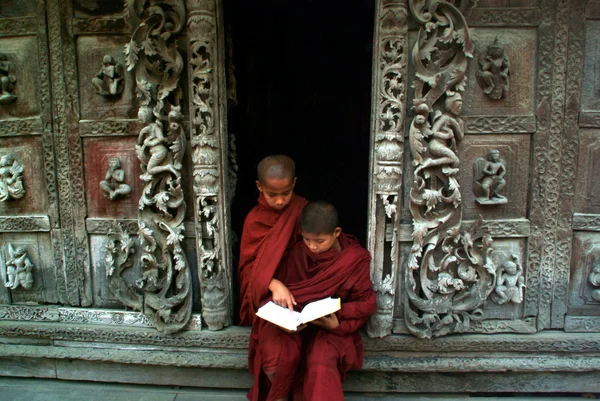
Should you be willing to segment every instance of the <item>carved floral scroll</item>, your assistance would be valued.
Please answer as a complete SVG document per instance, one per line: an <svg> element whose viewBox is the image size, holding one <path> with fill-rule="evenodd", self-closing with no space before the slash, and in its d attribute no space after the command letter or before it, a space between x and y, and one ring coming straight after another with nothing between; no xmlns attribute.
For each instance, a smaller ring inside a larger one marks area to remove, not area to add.
<svg viewBox="0 0 600 401"><path fill-rule="evenodd" d="M397 1L392 0L378 2L379 21L376 30L376 50L373 87L374 94L373 103L373 153L371 157L372 180L370 184L370 209L369 248L373 254L371 277L377 296L377 311L371 318L367 327L368 334L372 337L381 337L391 334L397 272L398 268L398 238L400 227L401 189L404 139L405 104L408 48L407 47L408 37L407 10L405 0ZM392 231L391 241L385 241L385 225L391 225Z"/></svg>
<svg viewBox="0 0 600 401"><path fill-rule="evenodd" d="M226 114L222 108L225 95L224 56L222 24L218 22L221 3L214 0L186 0L189 14L188 23L189 66L188 71L190 83L190 112L191 142L195 204L196 231L199 273L203 319L210 330L217 330L231 324L231 290L229 248L226 242L228 198L228 176L222 173L227 166L229 155L229 142L225 137L223 120Z"/></svg>
<svg viewBox="0 0 600 401"><path fill-rule="evenodd" d="M462 93L465 88L468 59L473 57L473 46L464 14L472 6L471 2L463 1L449 2L437 0L410 0L409 5L413 15L422 26L412 53L412 60L415 70L414 116L409 132L410 147L415 168L413 185L410 191L410 208L413 219L413 243L405 276L405 302L404 306L406 325L412 333L419 337L429 338L468 330L472 323L483 318L482 305L492 292L496 283L496 268L491 258L493 240L483 225L481 217L469 229L461 231L462 203L459 183L457 177L460 166L458 143L464 138L464 125L460 116L462 112Z"/></svg>
<svg viewBox="0 0 600 401"><path fill-rule="evenodd" d="M131 40L126 46L125 52L128 69L134 72L140 101L139 117L144 126L139 133L136 149L141 165L144 190L139 202L138 220L142 276L137 282L137 289L133 290L125 284L122 274L132 264L126 260L132 252L132 242L122 230L120 235L109 233L109 245L107 255L109 282L114 293L125 305L144 312L161 332L171 333L178 331L185 326L191 316L192 298L190 269L182 247L185 210L181 178L183 155L186 148L186 138L182 125L180 76L183 69L183 61L175 39L184 27L186 14L183 1L149 0L127 0L126 15L135 28Z"/></svg>

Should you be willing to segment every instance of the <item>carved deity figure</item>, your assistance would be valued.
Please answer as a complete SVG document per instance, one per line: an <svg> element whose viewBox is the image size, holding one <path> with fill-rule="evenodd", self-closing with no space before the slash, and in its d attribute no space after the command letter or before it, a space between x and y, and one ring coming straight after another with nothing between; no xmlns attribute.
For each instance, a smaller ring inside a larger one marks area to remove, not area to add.
<svg viewBox="0 0 600 401"><path fill-rule="evenodd" d="M104 180L99 183L105 197L111 200L114 200L129 195L132 190L130 186L124 183L125 173L123 169L121 169L121 163L119 159L115 157L111 157L108 162L109 166Z"/></svg>
<svg viewBox="0 0 600 401"><path fill-rule="evenodd" d="M501 305L511 302L519 304L523 302L523 292L525 287L523 273L523 268L517 255L511 254L512 260L505 261L497 270L496 281L494 291L491 295L491 300L498 304Z"/></svg>
<svg viewBox="0 0 600 401"><path fill-rule="evenodd" d="M172 163L163 163L169 154L169 149L167 148L168 138L164 135L162 125L156 122L153 115L152 109L148 107L141 107L138 114L139 120L146 125L140 132L136 149L141 160L145 161L147 166L145 174L141 174L140 178L145 181L151 181L153 175L167 171L171 172L172 174L177 175L178 171Z"/></svg>
<svg viewBox="0 0 600 401"><path fill-rule="evenodd" d="M593 267L592 271L589 276L589 282L595 287L600 287L600 265L597 265ZM600 301L600 288L596 288L592 293L592 298L597 301Z"/></svg>
<svg viewBox="0 0 600 401"><path fill-rule="evenodd" d="M121 64L116 62L113 57L109 55L105 55L103 59L103 64L100 70L92 80L92 83L96 89L97 94L107 97L120 95L123 90L123 68Z"/></svg>
<svg viewBox="0 0 600 401"><path fill-rule="evenodd" d="M509 89L510 62L504 48L498 45L498 39L496 38L493 45L489 46L486 54L479 62L479 70L477 73L477 80L484 92L489 98L497 100L505 97Z"/></svg>
<svg viewBox="0 0 600 401"><path fill-rule="evenodd" d="M20 199L24 197L25 191L22 180L23 167L11 154L7 154L0 157L0 201L5 202L14 199Z"/></svg>
<svg viewBox="0 0 600 401"><path fill-rule="evenodd" d="M462 112L462 96L457 92L448 93L445 103L446 113L437 112L433 119L433 125L431 130L427 129L426 121L419 117L425 116L424 111L416 117L412 127L420 129L424 138L428 139L428 155L416 169L415 174L424 168L441 167L445 175L456 175L460 162L457 152L457 143L463 139L464 135L463 123L459 116Z"/></svg>
<svg viewBox="0 0 600 401"><path fill-rule="evenodd" d="M13 64L8 58L6 54L0 52L0 77L1 85L0 100L0 104L9 104L14 102L18 97L12 93L14 89L14 85L16 81L15 76L13 72Z"/></svg>
<svg viewBox="0 0 600 401"><path fill-rule="evenodd" d="M499 150L494 149L490 149L485 157L480 157L476 159L473 166L474 172L474 184L475 194L479 196L475 199L478 204L483 205L506 204L508 199L499 193L506 184L505 178L506 170L505 162L500 156Z"/></svg>
<svg viewBox="0 0 600 401"><path fill-rule="evenodd" d="M12 289L17 289L19 286L25 289L31 289L33 286L33 270L34 266L28 257L25 247L21 246L17 247L15 250L12 244L8 244L8 255L9 257L6 263L6 270L7 280L5 287Z"/></svg>

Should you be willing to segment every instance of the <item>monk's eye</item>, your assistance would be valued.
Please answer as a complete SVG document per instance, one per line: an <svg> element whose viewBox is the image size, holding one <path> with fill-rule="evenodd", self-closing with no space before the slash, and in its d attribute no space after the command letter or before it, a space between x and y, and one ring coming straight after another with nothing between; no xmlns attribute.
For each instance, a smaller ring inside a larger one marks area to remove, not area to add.
<svg viewBox="0 0 600 401"><path fill-rule="evenodd" d="M286 196L290 194L291 192L292 191L288 191L282 194L285 196Z"/></svg>

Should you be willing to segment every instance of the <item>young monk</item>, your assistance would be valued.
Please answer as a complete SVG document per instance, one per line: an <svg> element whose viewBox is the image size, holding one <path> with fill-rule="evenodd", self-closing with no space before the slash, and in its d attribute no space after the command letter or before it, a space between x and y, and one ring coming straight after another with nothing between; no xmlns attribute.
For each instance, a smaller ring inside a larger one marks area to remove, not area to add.
<svg viewBox="0 0 600 401"><path fill-rule="evenodd" d="M285 293L277 297L286 299L286 306L293 309L294 301L289 291L276 280L271 281L282 258L292 245L299 241L299 216L306 203L305 199L294 194L294 187L296 183L295 164L291 158L281 155L267 156L258 164L256 185L260 193L257 205L250 211L245 220L240 247L239 275L241 290L241 303L240 316L242 325L254 325L256 311L273 290L278 294Z"/></svg>
<svg viewBox="0 0 600 401"><path fill-rule="evenodd" d="M327 202L311 202L303 210L300 221L303 241L293 247L276 272L275 277L287 287L299 308L307 303L327 297L340 297L342 306L339 311L312 322L297 332L288 332L268 322L262 320L255 325L259 333L258 349L250 361L254 376L254 385L247 397L252 400L287 400L291 389L295 388L296 397L309 401L340 401L344 399L342 383L348 370L361 368L363 360L363 344L357 331L376 310L376 297L370 279L370 255L353 236L343 234L338 222L337 210ZM273 292L273 302L286 306L286 299Z"/></svg>

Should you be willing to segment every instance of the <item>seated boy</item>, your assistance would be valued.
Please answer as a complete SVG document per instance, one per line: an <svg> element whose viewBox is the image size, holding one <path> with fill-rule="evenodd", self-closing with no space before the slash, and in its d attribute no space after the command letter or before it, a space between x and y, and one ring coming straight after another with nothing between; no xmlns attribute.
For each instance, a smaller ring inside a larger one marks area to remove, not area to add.
<svg viewBox="0 0 600 401"><path fill-rule="evenodd" d="M267 156L259 162L257 170L258 179L256 183L259 193L258 204L248 214L245 220L240 245L239 275L241 290L241 303L240 316L242 325L252 325L256 318L255 313L263 300L269 296L269 285L282 258L292 245L299 241L299 217L302 209L307 203L305 199L294 194L293 190L296 183L295 164L291 158L281 155ZM288 306L293 309L293 299L287 296Z"/></svg>
<svg viewBox="0 0 600 401"><path fill-rule="evenodd" d="M300 220L303 241L295 244L277 270L275 278L285 285L299 307L316 300L331 296L341 298L342 308L337 312L312 322L303 330L289 333L265 320L256 325L260 331L259 336L258 350L250 361L255 370L255 382L247 398L254 400L287 400L292 387L301 392L306 401L324 400L331 401L344 400L342 382L348 370L361 368L363 360L363 350L362 341L357 331L376 310L376 298L370 279L370 255L354 237L342 233L338 223L337 211L331 204L319 201L310 203L304 208ZM286 307L287 300L277 291L273 291L273 302Z"/></svg>

